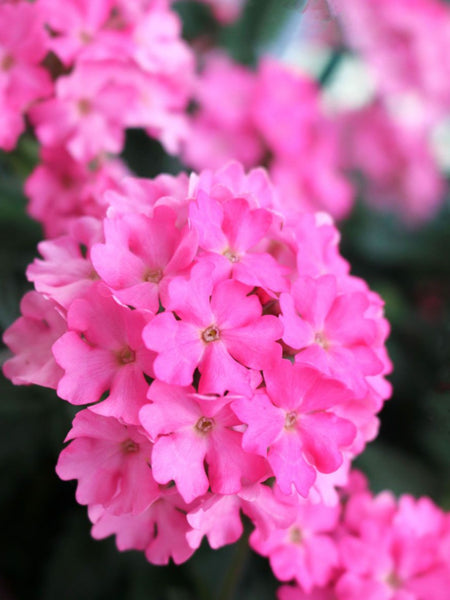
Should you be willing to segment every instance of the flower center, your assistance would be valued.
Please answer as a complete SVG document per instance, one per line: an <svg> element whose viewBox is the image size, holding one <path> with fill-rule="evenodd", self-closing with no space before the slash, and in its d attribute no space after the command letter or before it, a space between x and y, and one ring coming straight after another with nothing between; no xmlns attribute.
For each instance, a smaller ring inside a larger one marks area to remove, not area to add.
<svg viewBox="0 0 450 600"><path fill-rule="evenodd" d="M0 62L0 68L1 70L6 71L10 70L14 64L14 58L11 54L8 54L4 55Z"/></svg>
<svg viewBox="0 0 450 600"><path fill-rule="evenodd" d="M126 454L135 453L139 451L139 444L138 444L131 439L129 438L121 443L121 445L122 451Z"/></svg>
<svg viewBox="0 0 450 600"><path fill-rule="evenodd" d="M78 102L78 109L80 114L82 115L86 115L90 113L92 109L92 105L89 99L80 99Z"/></svg>
<svg viewBox="0 0 450 600"><path fill-rule="evenodd" d="M123 365L129 364L135 362L136 356L135 351L133 350L128 346L126 346L119 351L117 355L118 362Z"/></svg>
<svg viewBox="0 0 450 600"><path fill-rule="evenodd" d="M239 262L240 258L238 255L231 250L229 249L228 249L223 252L223 256L224 256L232 263L234 263Z"/></svg>
<svg viewBox="0 0 450 600"><path fill-rule="evenodd" d="M202 338L204 342L209 343L216 341L220 338L220 332L216 325L212 325L205 329L202 333Z"/></svg>
<svg viewBox="0 0 450 600"><path fill-rule="evenodd" d="M297 527L292 527L289 534L289 539L291 543L298 545L301 545L303 541L303 536L301 530Z"/></svg>
<svg viewBox="0 0 450 600"><path fill-rule="evenodd" d="M160 269L155 269L151 270L147 270L144 276L144 281L154 283L156 284L160 282L163 276L162 270Z"/></svg>
<svg viewBox="0 0 450 600"><path fill-rule="evenodd" d="M213 419L202 416L197 422L194 428L198 431L197 432L203 435L207 434L213 429L214 425L214 421Z"/></svg>
<svg viewBox="0 0 450 600"><path fill-rule="evenodd" d="M324 333L322 332L318 332L315 336L315 343L319 345L326 351L329 347L329 343Z"/></svg>
<svg viewBox="0 0 450 600"><path fill-rule="evenodd" d="M385 580L389 587L393 589L394 590L401 588L402 584L402 582L400 578L395 572L391 572L386 578Z"/></svg>
<svg viewBox="0 0 450 600"><path fill-rule="evenodd" d="M297 422L297 413L294 411L287 413L285 419L285 423L284 427L289 430L290 430L294 429Z"/></svg>
<svg viewBox="0 0 450 600"><path fill-rule="evenodd" d="M83 31L78 35L83 43L86 44L90 43L92 40L92 36L90 33Z"/></svg>

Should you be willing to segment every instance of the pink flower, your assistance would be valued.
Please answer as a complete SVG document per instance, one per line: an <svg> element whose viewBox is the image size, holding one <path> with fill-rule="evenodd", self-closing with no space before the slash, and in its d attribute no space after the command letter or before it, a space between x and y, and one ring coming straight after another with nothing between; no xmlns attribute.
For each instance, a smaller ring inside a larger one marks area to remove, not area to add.
<svg viewBox="0 0 450 600"><path fill-rule="evenodd" d="M241 198L233 198L222 203L217 202L200 190L197 194L196 202L190 205L189 216L191 224L198 233L199 237L199 246L213 257L214 263L220 271L247 285L260 287L268 291L277 292L287 288L285 276L287 269L283 269L269 253L261 251L258 245L264 238L275 219L273 213L263 208L251 209L248 202ZM207 221L209 226L204 227Z"/></svg>
<svg viewBox="0 0 450 600"><path fill-rule="evenodd" d="M430 131L416 123L403 122L379 103L375 103L360 111L343 116L343 142L347 150L348 167L363 173L365 194L370 203L377 208L397 212L406 223L416 224L433 217L441 206L444 195L444 179L431 149Z"/></svg>
<svg viewBox="0 0 450 600"><path fill-rule="evenodd" d="M251 373L250 369L258 371L268 367L280 356L281 346L275 342L283 334L280 322L273 315L261 316L262 308L256 295L248 295L252 288L232 280L220 281L214 286L213 273L208 264L200 264L192 269L190 279L176 278L169 284L167 311L156 316L146 327L143 333L144 342L148 348L157 352L154 367L156 376L163 381L177 385L189 385L192 381L194 372L197 366L201 374L199 393L249 392L260 375Z"/></svg>
<svg viewBox="0 0 450 600"><path fill-rule="evenodd" d="M295 356L296 362L307 363L343 382L354 391L357 396L364 395L369 387L364 376L382 373L383 365L372 348L376 345L377 328L375 321L364 316L370 305L368 295L362 292L338 294L336 277L332 275L324 275L316 279L300 278L292 285L291 293L284 293L280 295L281 320L284 326L283 340L292 348L298 351Z"/></svg>
<svg viewBox="0 0 450 600"><path fill-rule="evenodd" d="M89 515L94 524L92 530L92 535L96 540L115 534L117 547L122 551L134 549L144 551L148 561L157 565L167 565L171 557L176 565L184 562L195 552L187 543L186 536L190 529L186 519L186 505L173 489L160 491L160 497L153 502L145 511L137 515L130 514L114 515L98 506L90 507Z"/></svg>
<svg viewBox="0 0 450 600"><path fill-rule="evenodd" d="M140 422L154 443L152 466L153 475L159 483L166 484L174 480L178 490L185 501L189 503L206 493L210 486L213 493L224 494L233 494L241 490L242 482L251 482L267 477L267 468L262 459L245 453L241 446L242 434L235 429L241 424L230 408L231 397L205 397L195 394L194 388L183 388L154 381L149 390L148 397L153 403L142 407L139 414Z"/></svg>
<svg viewBox="0 0 450 600"><path fill-rule="evenodd" d="M337 470L343 462L342 450L352 442L356 433L356 428L350 421L337 417L332 409L353 394L347 388L338 382L323 376L319 371L299 364L293 365L284 359L269 370L264 371L266 390L260 389L255 392L252 398L242 398L233 402L232 407L241 420L249 425L243 436L243 446L245 450L265 456L273 470L277 482L283 494L291 494L293 487L306 498L316 478L316 470L325 473L331 473Z"/></svg>
<svg viewBox="0 0 450 600"><path fill-rule="evenodd" d="M446 51L450 37L450 12L446 4L437 0L395 0L382 0L375 6L371 3L362 3L357 0L344 0L339 3L339 17L349 44L362 54L374 72L379 87L383 94L408 95L422 103L423 114L418 118L430 122L447 112L450 94L449 76L450 72L450 62Z"/></svg>
<svg viewBox="0 0 450 600"><path fill-rule="evenodd" d="M0 144L5 150L11 150L15 145L18 136L23 128L23 115L32 103L51 94L53 86L49 75L45 69L39 65L47 50L46 44L47 38L40 15L38 7L32 4L22 2L16 5L8 4L0 4L0 106L8 118L4 118L4 125L1 129Z"/></svg>
<svg viewBox="0 0 450 600"><path fill-rule="evenodd" d="M65 145L72 156L80 162L89 162L106 151L117 155L122 150L124 139L124 130L131 119L136 101L136 90L126 81L121 80L120 66L112 61L79 63L70 75L62 76L57 80L54 98L45 101L34 107L30 112L30 117L35 127L36 134L40 142L45 145L56 146Z"/></svg>
<svg viewBox="0 0 450 600"><path fill-rule="evenodd" d="M66 331L66 322L64 317L59 311L55 302L34 291L30 291L23 298L21 302L21 316L4 332L3 341L15 355L4 363L3 368L4 375L17 385L37 384L45 387L56 388L59 380L63 374L62 369L56 364L51 351L52 344Z"/></svg>
<svg viewBox="0 0 450 600"><path fill-rule="evenodd" d="M99 504L115 516L125 513L140 514L158 498L160 493L158 484L154 481L150 465L152 446L146 437L135 427L123 424L115 418L96 415L89 408L77 413L72 427L65 440L72 440L66 448L61 452L56 469L58 476L63 480L78 479L76 498L80 504Z"/></svg>
<svg viewBox="0 0 450 600"><path fill-rule="evenodd" d="M237 541L243 532L243 528L240 511L247 515L263 534L267 535L275 529L288 527L294 520L296 516L296 507L287 499L265 484L254 484L249 486L244 486L239 493L223 495L215 494L208 494L187 514L187 519L192 528L187 535L188 543L194 548L198 548L204 535L206 536L211 547L215 549Z"/></svg>
<svg viewBox="0 0 450 600"><path fill-rule="evenodd" d="M67 65L71 65L75 58L82 58L94 54L98 58L106 58L97 55L99 47L104 46L103 53L107 52L109 37L102 34L102 30L105 29L115 3L113 0L68 0L63 4L55 0L38 0L38 5L43 19L50 28L53 34L48 43L48 47Z"/></svg>
<svg viewBox="0 0 450 600"><path fill-rule="evenodd" d="M86 217L73 224L71 235L65 235L55 239L42 241L37 245L43 259L37 259L27 268L27 278L34 283L37 291L51 298L67 310L73 300L86 294L93 285L97 276L88 255L84 257L84 249L91 247L92 243L98 240L101 234L97 221Z"/></svg>
<svg viewBox="0 0 450 600"><path fill-rule="evenodd" d="M367 491L353 496L348 503L345 516L346 531L341 535L340 548L344 572L337 582L336 593L338 600L355 600L362 597L378 600L445 600L450 583L449 554L442 551L447 526L444 514L427 498L415 499L405 495L397 502L391 494L383 493L373 498Z"/></svg>
<svg viewBox="0 0 450 600"><path fill-rule="evenodd" d="M141 406L145 403L148 386L144 373L151 376L153 372L152 366L153 354L144 347L141 338L143 328L151 317L151 313L130 309L114 300L100 284L92 288L86 299L73 300L67 315L68 332L63 335L52 348L57 362L65 370L65 374L59 382L57 392L60 397L76 405L90 404L101 400L104 393L109 392L108 397L92 408L93 412L107 416L113 416L131 424L138 424L138 413Z"/></svg>
<svg viewBox="0 0 450 600"><path fill-rule="evenodd" d="M115 296L127 305L148 309L155 313L158 312L160 294L164 294L171 279L185 270L190 266L197 251L197 235L186 226L181 230L176 227L177 213L169 206L156 206L151 218L143 215L130 213L114 219L106 219L104 223L105 233L105 243L95 245L92 249L92 259L96 270L100 276L114 291Z"/></svg>
<svg viewBox="0 0 450 600"><path fill-rule="evenodd" d="M257 527L250 537L250 544L252 548L261 554L269 557L271 566L276 577L282 581L296 580L303 590L308 593L312 591L315 586L320 587L327 585L330 581L335 569L339 564L339 557L337 547L331 535L337 526L340 513L340 506L330 507L319 504L312 504L301 500L294 494L292 502L297 508L296 518L288 528L281 528L273 529L268 536L263 536Z"/></svg>
<svg viewBox="0 0 450 600"><path fill-rule="evenodd" d="M102 159L88 165L75 161L63 147L42 147L41 152L41 162L34 170L25 183L25 192L29 199L28 213L43 225L46 238L52 238L68 233L72 223L81 216L92 216L103 219L107 206L102 194L106 191L121 190L120 182L122 178L129 174L125 164L118 159Z"/></svg>
<svg viewBox="0 0 450 600"><path fill-rule="evenodd" d="M256 83L255 75L248 69L232 61L223 53L212 53L207 56L205 66L194 86L194 98L198 105L190 124L190 134L183 143L182 154L184 162L198 169L211 168L218 169L227 161L233 159L240 161L247 167L255 166L263 159L264 147L253 124L251 107Z"/></svg>

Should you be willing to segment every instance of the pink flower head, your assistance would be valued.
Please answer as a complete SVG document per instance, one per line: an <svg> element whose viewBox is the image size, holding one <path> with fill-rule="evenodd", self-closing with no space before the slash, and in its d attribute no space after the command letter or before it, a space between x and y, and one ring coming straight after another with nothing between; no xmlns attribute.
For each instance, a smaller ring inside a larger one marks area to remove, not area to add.
<svg viewBox="0 0 450 600"><path fill-rule="evenodd" d="M64 235L40 246L42 256L27 271L40 293L37 307L12 326L6 340L16 354L5 371L18 382L34 381L41 365L44 384L56 386L58 395L75 406L91 405L79 414L57 467L61 477L78 479L78 501L88 504L95 538L115 534L119 549L140 549L155 564L185 561L206 535L213 548L234 542L242 532L241 511L254 523L259 552L280 556L280 578L293 577L312 593L316 585L327 586L336 566L336 549L325 516L304 518L305 545L290 542L289 534L301 506L315 515L338 512L339 487L347 484L350 461L377 432L376 414L391 390L383 375L391 368L384 345L389 328L382 315L383 303L362 280L349 275L349 264L338 254L339 233L326 213L287 215L277 202L276 191L262 167L246 173L240 163L232 162L217 170L173 177L164 174L151 181L129 178L109 187L99 202L100 213L71 220ZM310 351L315 344L328 353L331 342L339 351L339 360ZM280 531L290 547L285 551L270 545ZM311 353L307 364L289 361L293 354ZM29 343L28 331L39 333L26 352L20 346ZM444 557L449 542L437 552ZM310 557L324 556L320 565Z"/></svg>
<svg viewBox="0 0 450 600"><path fill-rule="evenodd" d="M263 159L264 147L252 122L252 113L251 109L256 81L253 73L243 66L233 62L223 53L212 53L207 57L205 66L194 86L194 98L197 103L197 109L190 122L190 134L183 143L182 154L184 162L198 169L211 168L219 169L224 162L233 159L238 160L248 167L257 165Z"/></svg>
<svg viewBox="0 0 450 600"><path fill-rule="evenodd" d="M66 322L64 317L60 312L55 302L34 291L30 291L23 298L21 302L21 316L4 332L3 341L15 355L3 364L3 373L16 385L38 384L45 387L56 388L63 372L54 360L51 350L52 344L66 331Z"/></svg>
<svg viewBox="0 0 450 600"><path fill-rule="evenodd" d="M418 118L430 122L448 111L450 92L449 76L450 72L450 60L446 51L450 37L450 12L446 3L435 0L382 0L376 4L354 0L340 0L338 15L348 42L353 48L360 52L367 61L376 77L378 85L382 93L408 96L416 99L422 104L423 114Z"/></svg>
<svg viewBox="0 0 450 600"><path fill-rule="evenodd" d="M232 407L241 420L249 425L243 436L243 446L247 451L266 456L282 492L289 495L292 491L293 487L306 498L316 478L316 471L331 473L337 470L343 462L342 450L352 442L356 433L356 427L349 421L336 416L333 408L352 394L350 390L338 382L323 376L319 371L299 364L293 365L287 361L280 361L277 365L264 372L266 389L257 390L252 398L242 398L233 402Z"/></svg>
<svg viewBox="0 0 450 600"><path fill-rule="evenodd" d="M445 600L450 582L450 574L448 550L443 552L447 527L445 516L428 498L413 499L409 496L403 496L397 503L391 494L383 493L373 498L368 491L353 495L347 505L343 533L339 542L344 572L336 584L336 595L339 600L355 600L362 597L387 600Z"/></svg>
<svg viewBox="0 0 450 600"><path fill-rule="evenodd" d="M137 415L140 408L145 402L148 384L143 373L152 375L153 354L144 347L141 338L143 328L151 317L151 313L130 309L114 300L99 283L90 292L87 298L74 300L69 309L67 318L68 330L53 347L53 352L59 365L66 371L59 383L57 392L60 397L76 405L90 404L101 400L104 393L108 391L108 397L91 409L103 415L124 419L126 423L139 424Z"/></svg>
<svg viewBox="0 0 450 600"><path fill-rule="evenodd" d="M177 385L189 385L192 381L194 372L197 367L201 374L199 389L200 393L249 392L259 377L258 371L268 367L280 356L281 346L275 342L282 336L281 325L277 318L271 315L263 316L261 304L255 295L248 295L252 288L233 280L220 281L214 286L213 271L207 263L201 263L192 269L190 280L179 276L169 283L167 311L157 315L146 327L143 333L145 345L158 354L154 366L156 376L163 381Z"/></svg>
<svg viewBox="0 0 450 600"><path fill-rule="evenodd" d="M158 484L154 481L150 466L152 446L146 437L135 427L124 424L112 417L106 417L95 414L89 408L77 413L72 427L65 440L72 440L66 448L61 452L56 469L58 476L63 480L78 479L76 497L79 504L100 505L114 515L120 515L124 513L140 514L158 498L160 493Z"/></svg>
<svg viewBox="0 0 450 600"><path fill-rule="evenodd" d="M92 259L96 270L102 279L114 290L115 296L128 305L138 308L148 309L155 313L158 311L160 294L164 294L170 280L190 266L197 251L197 237L195 232L186 226L181 230L176 227L177 213L169 206L156 206L151 217L133 213L125 214L120 218L106 219L104 223L105 231L105 243L95 245L92 249Z"/></svg>
<svg viewBox="0 0 450 600"><path fill-rule="evenodd" d="M152 403L145 406L140 410L140 422L154 443L152 466L153 475L159 483L166 484L174 480L178 490L185 501L189 503L206 493L210 486L213 493L224 494L233 494L241 490L242 483L263 479L267 476L267 467L262 459L244 452L241 446L242 433L236 430L240 422L230 408L231 397L205 397L195 394L195 389L173 386L156 381L150 387L148 396Z"/></svg>
<svg viewBox="0 0 450 600"><path fill-rule="evenodd" d="M442 203L445 189L443 176L431 149L430 131L416 123L403 123L399 117L392 114L380 103L375 103L360 111L344 115L343 120L344 143L347 150L348 167L358 170L364 177L363 183L368 200L374 207L397 213L406 223L416 224L431 218L435 215Z"/></svg>

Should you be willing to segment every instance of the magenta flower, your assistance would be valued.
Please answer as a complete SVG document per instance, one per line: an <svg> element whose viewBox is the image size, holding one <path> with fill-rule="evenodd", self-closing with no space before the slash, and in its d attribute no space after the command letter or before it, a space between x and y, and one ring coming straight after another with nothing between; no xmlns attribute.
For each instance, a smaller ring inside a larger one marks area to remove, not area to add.
<svg viewBox="0 0 450 600"><path fill-rule="evenodd" d="M281 320L284 326L283 342L297 351L295 358L296 362L309 364L346 384L359 397L367 392L368 386L365 376L380 374L383 370L383 364L378 358L374 350L378 343L376 321L365 316L370 305L368 293L358 292L338 294L336 277L332 275L326 275L316 278L299 278L293 285L289 294L285 293L280 296Z"/></svg>
<svg viewBox="0 0 450 600"><path fill-rule="evenodd" d="M154 366L156 376L163 381L177 385L188 385L192 382L195 369L199 369L201 376L199 393L248 392L259 379L259 370L269 367L281 354L281 346L275 342L282 336L282 328L278 319L271 315L261 316L262 308L257 296L247 294L252 290L247 286L233 280L220 281L214 286L212 269L207 265L201 263L192 270L191 279L176 278L169 284L167 308L171 311L157 315L144 329L143 338L147 347L158 354Z"/></svg>
<svg viewBox="0 0 450 600"><path fill-rule="evenodd" d="M123 424L115 418L96 415L88 408L76 414L72 428L65 439L73 441L61 452L56 469L60 478L65 480L78 479L76 498L80 504L99 504L113 514L131 513L140 514L158 498L160 493L158 484L154 481L150 467L152 446L148 439L139 432L138 428Z"/></svg>
<svg viewBox="0 0 450 600"><path fill-rule="evenodd" d="M144 551L146 557L152 564L161 565L167 565L172 557L175 564L179 564L187 560L193 554L194 549L190 547L186 539L186 535L190 529L186 519L186 505L173 489L160 490L160 496L142 513L135 515L128 513L115 516L100 506L91 506L89 512L90 519L93 523L92 536L96 539L102 539L113 534L116 534L116 543L119 550L123 551L133 549Z"/></svg>
<svg viewBox="0 0 450 600"><path fill-rule="evenodd" d="M57 362L65 371L65 375L60 379L57 392L60 397L76 405L90 404L103 400L98 404L92 407L92 411L107 416L113 416L131 424L138 424L138 411L145 402L148 385L144 374L153 375L152 364L154 355L145 348L141 339L142 330L152 314L141 311L133 311L115 301L100 284L92 289L87 299L76 299L69 308L67 319L69 330L53 345L53 352ZM109 392L107 398L102 400L104 392Z"/></svg>
<svg viewBox="0 0 450 600"><path fill-rule="evenodd" d="M152 466L153 475L159 483L166 484L174 480L178 490L184 500L188 503L201 496L210 488L213 493L222 494L233 494L239 492L243 483L256 481L267 477L267 466L263 460L251 454L244 452L241 446L242 433L234 429L241 424L230 408L231 397L205 397L195 394L194 388L184 388L154 381L149 390L148 397L153 403L144 406L139 412L140 422L154 443Z"/></svg>
<svg viewBox="0 0 450 600"><path fill-rule="evenodd" d="M92 249L92 259L96 270L100 276L114 291L115 296L128 305L151 310L154 314L158 311L160 295L166 290L169 281L189 267L197 251L197 234L186 226L180 231L176 226L177 215L174 210L166 206L157 206L151 218L138 214L128 214L118 218L105 220L105 243L95 245Z"/></svg>
<svg viewBox="0 0 450 600"><path fill-rule="evenodd" d="M350 390L338 382L324 376L317 370L300 365L293 365L287 361L280 361L277 366L264 372L266 391L257 390L251 398L238 399L232 403L232 408L243 422L249 424L243 438L243 446L245 450L266 456L282 492L290 495L293 486L302 496L306 497L316 478L316 471L331 473L337 470L343 462L342 450L352 442L356 433L356 428L350 421L337 417L333 409L352 394Z"/></svg>
<svg viewBox="0 0 450 600"><path fill-rule="evenodd" d="M373 497L367 492L353 494L347 506L345 516L345 529L340 537L340 551L342 559L343 572L336 585L336 596L338 600L355 600L363 597L372 600L443 600L447 598L450 582L448 532L448 517L427 498L414 499L409 496L401 497L398 504L392 494L385 492Z"/></svg>
<svg viewBox="0 0 450 600"><path fill-rule="evenodd" d="M51 350L53 343L66 331L66 321L53 300L49 299L34 291L30 291L22 299L20 308L22 316L11 325L4 333L3 340L15 355L4 363L3 372L14 384L19 385L37 384L45 387L56 388L63 373L62 369L56 364Z"/></svg>
<svg viewBox="0 0 450 600"><path fill-rule="evenodd" d="M246 199L234 198L222 203L211 198L200 190L195 203L191 203L189 217L192 225L199 234L199 246L207 252L207 256L213 256L214 264L226 275L251 286L257 286L272 292L279 292L286 289L287 285L285 277L287 269L283 269L269 253L261 251L258 245L265 237L274 220L274 215L268 210L261 208L252 209ZM208 227L204 226L208 221Z"/></svg>
<svg viewBox="0 0 450 600"><path fill-rule="evenodd" d="M258 528L250 535L250 546L259 553L269 557L271 566L276 577L281 581L287 581L295 579L304 591L308 593L316 587L322 587L330 583L334 571L339 564L339 558L337 546L332 536L337 526L340 513L340 505L332 507L303 501L294 495L292 501L297 510L295 520L286 528L274 528L269 535L262 535Z"/></svg>

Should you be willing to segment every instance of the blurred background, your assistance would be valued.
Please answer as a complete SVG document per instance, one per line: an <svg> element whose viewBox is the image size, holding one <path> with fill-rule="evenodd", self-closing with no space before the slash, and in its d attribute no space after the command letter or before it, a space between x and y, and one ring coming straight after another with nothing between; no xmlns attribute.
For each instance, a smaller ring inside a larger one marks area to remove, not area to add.
<svg viewBox="0 0 450 600"><path fill-rule="evenodd" d="M0 600L101 600L105 599L152 600L232 599L262 600L275 598L276 583L266 560L252 553L244 542L212 552L205 543L190 561L179 567L154 567L138 552L118 553L113 540L92 541L85 509L74 501L75 482L62 482L55 476L55 464L73 416L70 405L58 399L53 391L35 387L16 387L2 377L0 381ZM386 314L392 329L387 347L395 368L390 378L394 392L380 415L380 434L357 461L357 466L368 475L372 489L431 496L438 504L450 511L450 206L447 185L438 209L430 219L410 225L398 213L379 210L365 201L363 188L359 189L352 213L338 225L342 234L341 251L352 266L352 273L361 277L384 298ZM321 81L330 103L358 103L371 91L353 55L341 45L326 46L309 35L312 30L323 42L323 28L332 25L333 15L315 11L302 13L303 3L284 0L256 0L247 2L239 19L230 25L219 25L208 6L183 1L175 6L182 17L185 39L217 44L239 62L252 67L263 51L305 69ZM25 291L31 288L23 273L36 254L36 244L44 237L40 226L27 216L23 183L38 162L38 145L31 132L25 133L13 153L0 153L0 324L3 332L19 315L19 302ZM139 130L128 131L123 158L133 172L150 178L161 172L177 173L188 168ZM436 146L444 179L449 173L449 134L443 126L436 135ZM2 362L10 355L3 345L1 352Z"/></svg>

